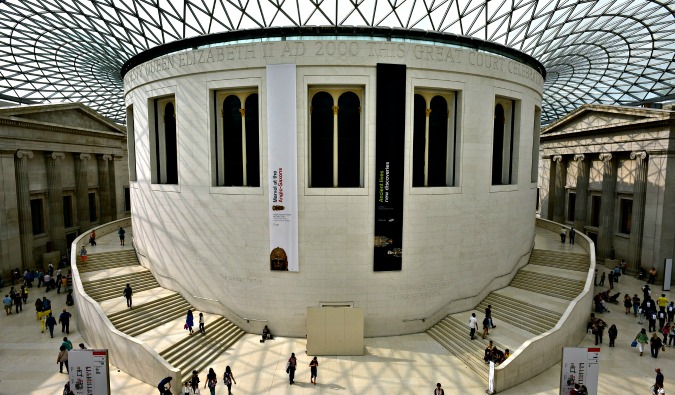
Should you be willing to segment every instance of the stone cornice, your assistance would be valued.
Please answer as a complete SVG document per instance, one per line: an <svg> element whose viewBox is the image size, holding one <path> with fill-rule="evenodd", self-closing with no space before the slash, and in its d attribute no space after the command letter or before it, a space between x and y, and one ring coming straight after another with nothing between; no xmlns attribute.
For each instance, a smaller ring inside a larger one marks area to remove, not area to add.
<svg viewBox="0 0 675 395"><path fill-rule="evenodd" d="M601 135L607 133L613 133L634 130L638 132L644 131L645 129L663 126L670 126L675 125L675 121L671 119L659 119L655 120L649 119L645 119L647 120L630 122L614 125L607 125L584 129L564 131L550 132L546 134L541 134L540 139L542 141L569 139L575 139L582 136Z"/></svg>
<svg viewBox="0 0 675 395"><path fill-rule="evenodd" d="M93 136L120 139L126 139L126 135L123 131L118 132L114 132L97 130L80 128L69 127L46 123L28 121L10 118L4 118L0 117L0 125L23 127L28 129L52 131L56 132L89 136Z"/></svg>

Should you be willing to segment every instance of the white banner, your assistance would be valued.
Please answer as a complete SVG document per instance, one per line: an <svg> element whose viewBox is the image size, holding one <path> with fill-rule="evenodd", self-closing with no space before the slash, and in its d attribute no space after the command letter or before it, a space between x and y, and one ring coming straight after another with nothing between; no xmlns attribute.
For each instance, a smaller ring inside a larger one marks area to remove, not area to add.
<svg viewBox="0 0 675 395"><path fill-rule="evenodd" d="M597 395L599 371L599 362L600 348L583 348L567 347L563 349L563 355L561 363L561 379L560 394L568 395L577 384L586 386L589 395Z"/></svg>
<svg viewBox="0 0 675 395"><path fill-rule="evenodd" d="M297 170L296 69L294 64L267 65L266 81L267 99L268 170L270 233L270 270L293 271L299 271L298 256L297 187Z"/></svg>
<svg viewBox="0 0 675 395"><path fill-rule="evenodd" d="M70 389L76 395L106 395L110 394L108 357L107 350L79 349L73 349L68 352L69 372Z"/></svg>

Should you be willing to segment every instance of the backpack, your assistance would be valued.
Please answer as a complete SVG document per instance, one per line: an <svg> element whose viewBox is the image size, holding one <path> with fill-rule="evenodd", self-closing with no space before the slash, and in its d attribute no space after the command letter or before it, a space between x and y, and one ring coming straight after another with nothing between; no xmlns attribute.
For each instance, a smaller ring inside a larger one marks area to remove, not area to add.
<svg viewBox="0 0 675 395"><path fill-rule="evenodd" d="M224 373L224 381L225 385L229 386L232 383L230 375L229 375L226 373Z"/></svg>
<svg viewBox="0 0 675 395"><path fill-rule="evenodd" d="M657 319L657 314L654 312L653 311L650 317L650 319L655 320Z"/></svg>

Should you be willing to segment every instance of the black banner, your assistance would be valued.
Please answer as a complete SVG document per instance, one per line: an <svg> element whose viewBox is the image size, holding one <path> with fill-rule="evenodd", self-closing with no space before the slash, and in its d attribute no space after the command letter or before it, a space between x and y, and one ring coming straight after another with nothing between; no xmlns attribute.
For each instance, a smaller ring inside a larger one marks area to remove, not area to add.
<svg viewBox="0 0 675 395"><path fill-rule="evenodd" d="M402 269L403 185L404 153L405 133L406 65L384 64L377 64L376 125L376 144L375 206L374 271L393 271Z"/></svg>

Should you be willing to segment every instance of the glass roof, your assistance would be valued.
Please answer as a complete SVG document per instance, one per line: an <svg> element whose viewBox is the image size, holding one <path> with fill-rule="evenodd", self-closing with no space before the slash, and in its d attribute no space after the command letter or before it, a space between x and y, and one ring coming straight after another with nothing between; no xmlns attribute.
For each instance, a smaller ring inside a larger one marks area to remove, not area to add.
<svg viewBox="0 0 675 395"><path fill-rule="evenodd" d="M202 35L248 29L294 26L351 26L417 29L475 37L516 49L534 57L547 68L541 122L546 125L585 103L634 105L673 99L675 82L673 66L675 50L675 0L653 1L637 0L368 0L8 0L0 0L0 100L30 103L81 102L118 122L124 122L123 84L120 72L122 65L133 56L160 45Z"/></svg>

